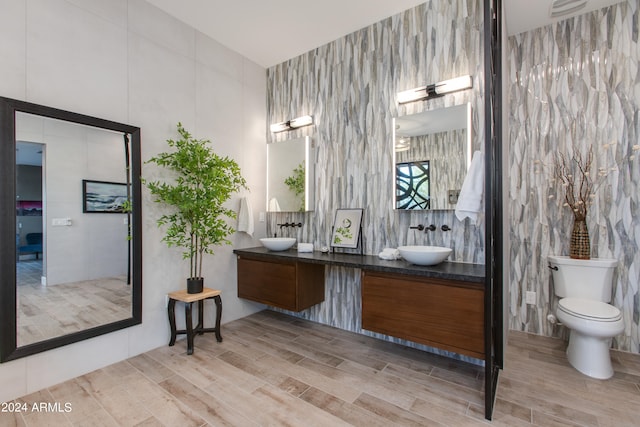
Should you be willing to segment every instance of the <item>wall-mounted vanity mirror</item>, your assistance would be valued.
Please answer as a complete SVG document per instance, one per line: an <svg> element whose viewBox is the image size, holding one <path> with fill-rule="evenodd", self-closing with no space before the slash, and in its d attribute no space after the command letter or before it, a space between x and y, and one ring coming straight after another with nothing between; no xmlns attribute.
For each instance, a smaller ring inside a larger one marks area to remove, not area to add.
<svg viewBox="0 0 640 427"><path fill-rule="evenodd" d="M0 210L0 317L0 361L12 360L141 323L141 289L140 128L7 98L0 98L0 189L2 202Z"/></svg>
<svg viewBox="0 0 640 427"><path fill-rule="evenodd" d="M314 207L315 189L314 183L315 179L315 159L313 142L309 136L300 138L268 144L267 151L268 160L267 171L267 212L295 212L312 211Z"/></svg>
<svg viewBox="0 0 640 427"><path fill-rule="evenodd" d="M454 209L471 160L472 137L471 132L471 105L467 104L433 110L394 118L393 150L394 177L393 181L394 209L403 210L450 210Z"/></svg>

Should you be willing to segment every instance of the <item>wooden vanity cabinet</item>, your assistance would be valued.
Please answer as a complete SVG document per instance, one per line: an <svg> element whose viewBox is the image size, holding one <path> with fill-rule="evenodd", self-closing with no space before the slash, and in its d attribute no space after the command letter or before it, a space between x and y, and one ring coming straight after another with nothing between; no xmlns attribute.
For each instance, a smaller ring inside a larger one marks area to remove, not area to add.
<svg viewBox="0 0 640 427"><path fill-rule="evenodd" d="M469 282L375 272L362 270L362 328L387 335L477 358L484 358L484 284Z"/></svg>
<svg viewBox="0 0 640 427"><path fill-rule="evenodd" d="M238 297L258 302L287 310L298 312L324 301L325 294L324 289L324 265L284 260L267 260L255 259L244 256L238 256L237 262L238 282Z"/></svg>

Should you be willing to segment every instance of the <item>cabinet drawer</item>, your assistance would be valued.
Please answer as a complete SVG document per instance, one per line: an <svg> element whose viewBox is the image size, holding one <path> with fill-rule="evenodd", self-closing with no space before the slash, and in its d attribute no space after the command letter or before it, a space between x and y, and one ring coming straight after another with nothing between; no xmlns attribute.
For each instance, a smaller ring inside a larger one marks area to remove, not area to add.
<svg viewBox="0 0 640 427"><path fill-rule="evenodd" d="M266 261L242 257L238 257L238 297L293 311L299 311L324 301L324 266L313 264L296 262Z"/></svg>
<svg viewBox="0 0 640 427"><path fill-rule="evenodd" d="M295 280L296 272L295 263L288 264L271 262L266 262L242 258L238 258L238 297L249 299L254 301L287 309L295 308Z"/></svg>
<svg viewBox="0 0 640 427"><path fill-rule="evenodd" d="M438 348L478 358L484 358L484 292L481 285L473 283L362 271L362 328Z"/></svg>

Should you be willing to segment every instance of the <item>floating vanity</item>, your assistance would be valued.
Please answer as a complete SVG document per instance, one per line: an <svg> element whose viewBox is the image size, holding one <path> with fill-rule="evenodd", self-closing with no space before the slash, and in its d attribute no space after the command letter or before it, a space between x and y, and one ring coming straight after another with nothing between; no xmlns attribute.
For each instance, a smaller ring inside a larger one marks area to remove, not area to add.
<svg viewBox="0 0 640 427"><path fill-rule="evenodd" d="M362 328L371 331L446 350L480 359L484 357L484 284L466 281L362 270Z"/></svg>
<svg viewBox="0 0 640 427"><path fill-rule="evenodd" d="M362 329L480 359L484 358L484 266L466 263L446 262L433 266L417 266L402 260L382 260L376 256L335 253L325 254L319 252L299 253L294 250L274 252L262 247L233 250L238 257L238 297L296 312L306 309L325 300L325 265L361 269L361 274L362 320Z"/></svg>

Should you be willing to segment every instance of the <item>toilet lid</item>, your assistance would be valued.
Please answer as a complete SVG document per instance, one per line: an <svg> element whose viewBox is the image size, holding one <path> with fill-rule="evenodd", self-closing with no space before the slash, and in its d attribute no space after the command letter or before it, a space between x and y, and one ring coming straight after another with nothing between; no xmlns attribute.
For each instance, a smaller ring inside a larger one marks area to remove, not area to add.
<svg viewBox="0 0 640 427"><path fill-rule="evenodd" d="M565 312L574 316L582 318L603 321L616 321L620 319L622 315L619 309L609 304L603 302L578 298L564 298L559 301L559 308Z"/></svg>

